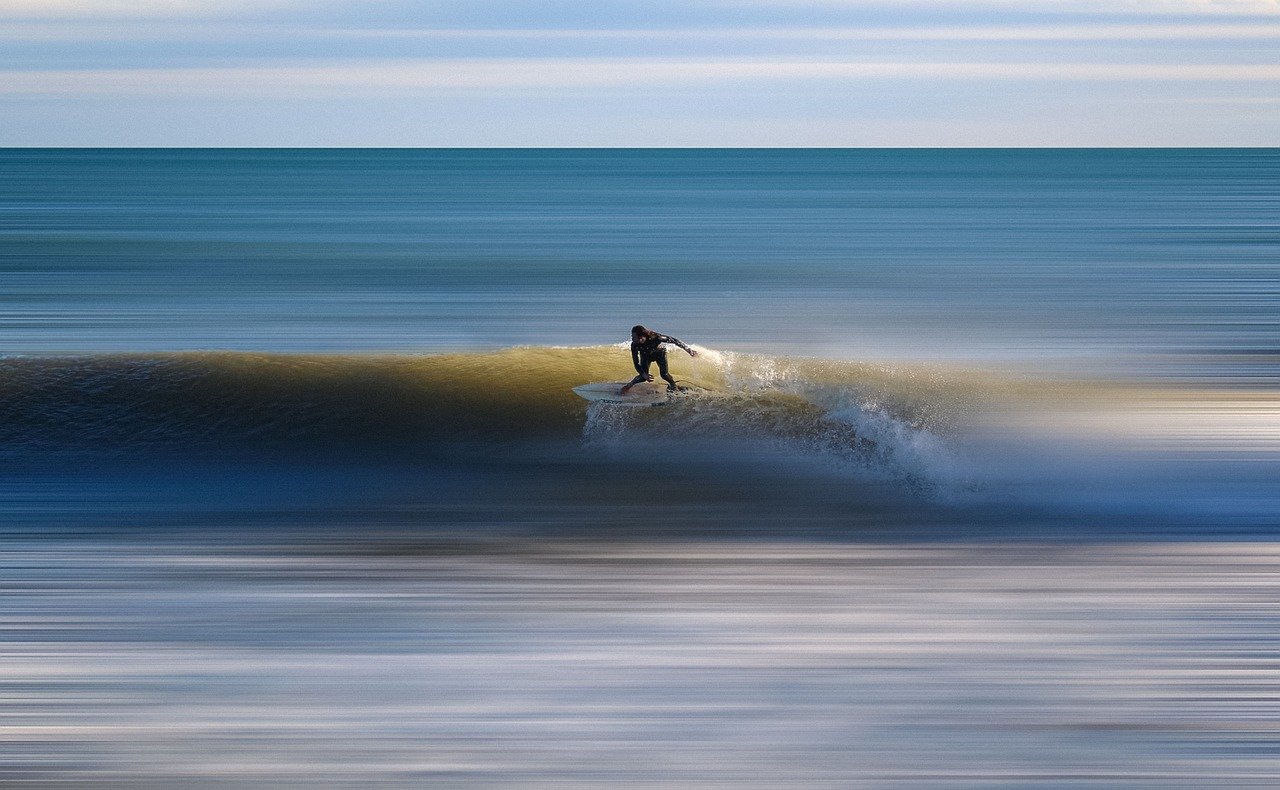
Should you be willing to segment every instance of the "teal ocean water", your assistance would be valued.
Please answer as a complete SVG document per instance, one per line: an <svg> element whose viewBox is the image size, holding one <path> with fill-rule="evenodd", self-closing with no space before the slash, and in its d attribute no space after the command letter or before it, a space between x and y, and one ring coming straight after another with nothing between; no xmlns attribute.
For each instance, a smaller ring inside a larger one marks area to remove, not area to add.
<svg viewBox="0 0 1280 790"><path fill-rule="evenodd" d="M620 342L637 321L713 348L858 359L980 360L1139 373L1272 377L1270 363L1279 349L1277 271L1280 150L11 150L0 151L0 271L4 278L0 348L11 354L219 349L280 352L445 351Z"/></svg>

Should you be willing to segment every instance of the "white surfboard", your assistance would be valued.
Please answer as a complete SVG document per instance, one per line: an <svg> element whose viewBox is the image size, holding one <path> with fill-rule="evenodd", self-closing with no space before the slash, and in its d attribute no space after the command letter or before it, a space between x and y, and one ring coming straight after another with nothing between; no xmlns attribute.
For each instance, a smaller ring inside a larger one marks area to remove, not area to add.
<svg viewBox="0 0 1280 790"><path fill-rule="evenodd" d="M573 388L573 392L588 401L630 406L656 406L668 403L669 397L665 383L661 384L644 382L635 385L624 395L619 392L626 382L595 382Z"/></svg>

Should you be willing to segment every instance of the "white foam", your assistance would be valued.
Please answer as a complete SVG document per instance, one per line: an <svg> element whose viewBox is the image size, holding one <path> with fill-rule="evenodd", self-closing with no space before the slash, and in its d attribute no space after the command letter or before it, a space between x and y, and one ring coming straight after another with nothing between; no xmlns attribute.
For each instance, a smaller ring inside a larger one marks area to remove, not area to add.
<svg viewBox="0 0 1280 790"><path fill-rule="evenodd" d="M844 407L828 413L829 418L852 426L857 437L863 456L881 472L927 484L938 493L951 495L959 491L964 481L959 473L961 466L955 452L941 437L926 429L912 425L895 417L877 403L867 402L859 405Z"/></svg>
<svg viewBox="0 0 1280 790"><path fill-rule="evenodd" d="M739 452L768 452L790 460L802 467L817 467L828 473L902 482L920 491L948 494L958 489L960 463L944 438L899 415L885 405L859 392L855 381L814 380L803 365L790 360L694 346L700 363L711 366L722 378L720 398L694 399L671 405L656 415L640 415L617 409L590 407L582 434L585 444L600 449L635 448L637 442L656 442L667 449L676 441L682 454L699 452L698 448L729 443Z"/></svg>

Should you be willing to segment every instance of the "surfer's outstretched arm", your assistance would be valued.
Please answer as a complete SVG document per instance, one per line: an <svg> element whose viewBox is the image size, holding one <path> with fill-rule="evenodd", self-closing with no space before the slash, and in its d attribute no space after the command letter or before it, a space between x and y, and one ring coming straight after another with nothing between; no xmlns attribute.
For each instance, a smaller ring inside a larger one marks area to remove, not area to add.
<svg viewBox="0 0 1280 790"><path fill-rule="evenodd" d="M674 344L687 352L690 356L695 357L697 356L697 352L678 339L670 336L663 335L661 342Z"/></svg>

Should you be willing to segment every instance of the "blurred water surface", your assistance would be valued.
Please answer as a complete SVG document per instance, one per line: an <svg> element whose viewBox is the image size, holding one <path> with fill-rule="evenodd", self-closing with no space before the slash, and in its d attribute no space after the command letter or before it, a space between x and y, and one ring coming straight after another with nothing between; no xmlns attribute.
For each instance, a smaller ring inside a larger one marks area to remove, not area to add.
<svg viewBox="0 0 1280 790"><path fill-rule="evenodd" d="M5 595L0 617L7 634L0 667L5 704L0 770L5 786L122 787L898 787L1269 787L1280 769L1274 744L1280 697L1274 666L1280 623L1276 602L1278 555L1274 544L1170 543L1040 546L986 544L532 543L364 542L329 537L292 550L262 540L33 543L4 553Z"/></svg>
<svg viewBox="0 0 1280 790"><path fill-rule="evenodd" d="M585 345L626 340L626 328L638 320L718 348L853 358L987 360L1140 372L1259 376L1275 383L1271 365L1278 350L1280 154L1276 149L1104 150L8 150L0 151L0 272L4 278L0 348L12 353L226 349L287 351L452 350L517 345Z"/></svg>

